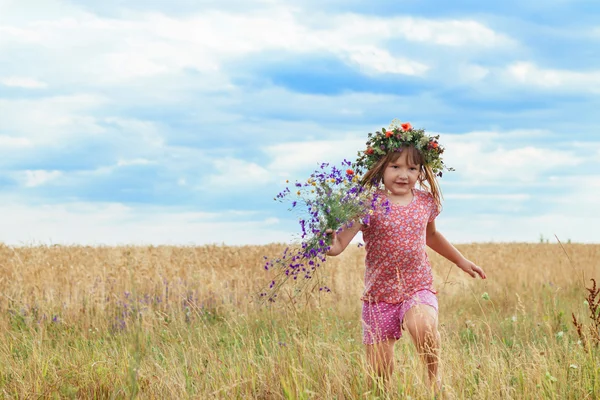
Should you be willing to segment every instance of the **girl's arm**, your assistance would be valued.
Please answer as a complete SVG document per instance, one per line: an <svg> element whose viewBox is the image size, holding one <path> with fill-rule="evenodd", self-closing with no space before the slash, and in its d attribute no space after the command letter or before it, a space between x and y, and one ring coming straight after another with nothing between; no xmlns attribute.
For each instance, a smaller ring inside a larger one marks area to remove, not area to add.
<svg viewBox="0 0 600 400"><path fill-rule="evenodd" d="M464 271L474 278L478 275L483 279L487 279L483 270L478 266L466 258L450 243L447 240L440 232L436 230L435 221L433 221L428 223L426 230L426 244L432 249L447 259L455 264Z"/></svg>
<svg viewBox="0 0 600 400"><path fill-rule="evenodd" d="M326 229L326 234L331 235L332 241L329 251L327 253L328 256L336 256L343 252L348 245L351 241L361 229L362 224L356 221L351 227L347 228L343 228L341 232L337 233L331 229Z"/></svg>

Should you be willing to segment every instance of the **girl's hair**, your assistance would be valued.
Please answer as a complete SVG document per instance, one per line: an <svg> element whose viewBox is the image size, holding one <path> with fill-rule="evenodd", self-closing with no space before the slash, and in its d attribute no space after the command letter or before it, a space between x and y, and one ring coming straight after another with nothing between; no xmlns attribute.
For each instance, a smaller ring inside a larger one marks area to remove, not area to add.
<svg viewBox="0 0 600 400"><path fill-rule="evenodd" d="M421 166L418 181L421 187L431 193L439 210L441 210L441 206L442 194L437 179L430 166L427 166L422 155L414 146L406 146L399 149L401 151L390 152L380 159L375 164L370 170L368 170L361 180L361 184L369 188L378 187L383 180L384 172L390 162L395 162L400 156L402 151L408 151L408 162L414 164Z"/></svg>

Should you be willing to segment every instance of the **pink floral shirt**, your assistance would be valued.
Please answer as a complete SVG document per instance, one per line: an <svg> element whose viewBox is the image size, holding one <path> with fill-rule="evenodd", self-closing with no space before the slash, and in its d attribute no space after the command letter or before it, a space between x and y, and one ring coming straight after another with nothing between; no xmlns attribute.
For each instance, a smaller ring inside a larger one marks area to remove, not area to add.
<svg viewBox="0 0 600 400"><path fill-rule="evenodd" d="M390 203L390 208L387 212L384 207L377 207L370 219L369 224L362 227L366 250L365 290L361 299L368 302L400 303L404 301L417 291L425 289L435 292L433 288L433 279L430 262L425 251L426 241L426 226L440 213L431 193L413 188L413 199L410 204L403 206Z"/></svg>

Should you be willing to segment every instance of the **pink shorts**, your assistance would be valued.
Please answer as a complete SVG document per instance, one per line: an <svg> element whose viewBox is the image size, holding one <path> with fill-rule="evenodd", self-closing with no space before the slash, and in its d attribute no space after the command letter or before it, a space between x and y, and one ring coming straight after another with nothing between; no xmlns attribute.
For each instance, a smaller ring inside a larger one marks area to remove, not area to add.
<svg viewBox="0 0 600 400"><path fill-rule="evenodd" d="M402 325L405 313L412 307L418 304L424 304L432 307L438 312L438 303L436 295L431 290L421 290L414 293L411 298L401 303L393 304L382 302L371 303L367 302L363 302L362 312L363 340L364 344L372 344L390 339L399 339L402 335Z"/></svg>

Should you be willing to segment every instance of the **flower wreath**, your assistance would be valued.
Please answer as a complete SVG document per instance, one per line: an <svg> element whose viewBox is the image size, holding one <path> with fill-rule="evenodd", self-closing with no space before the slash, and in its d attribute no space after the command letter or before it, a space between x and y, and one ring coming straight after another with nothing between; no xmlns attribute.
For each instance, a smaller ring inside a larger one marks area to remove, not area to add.
<svg viewBox="0 0 600 400"><path fill-rule="evenodd" d="M402 151L402 147L414 146L422 155L426 165L430 167L435 175L441 177L444 169L454 172L454 169L444 165L441 156L445 149L438 143L439 135L429 136L426 134L424 129L414 129L410 123L402 123L398 120L394 119L387 130L384 128L380 131L368 134L367 148L363 151L359 151L357 160L354 164L357 173L364 173L370 169L383 157L391 151Z"/></svg>

